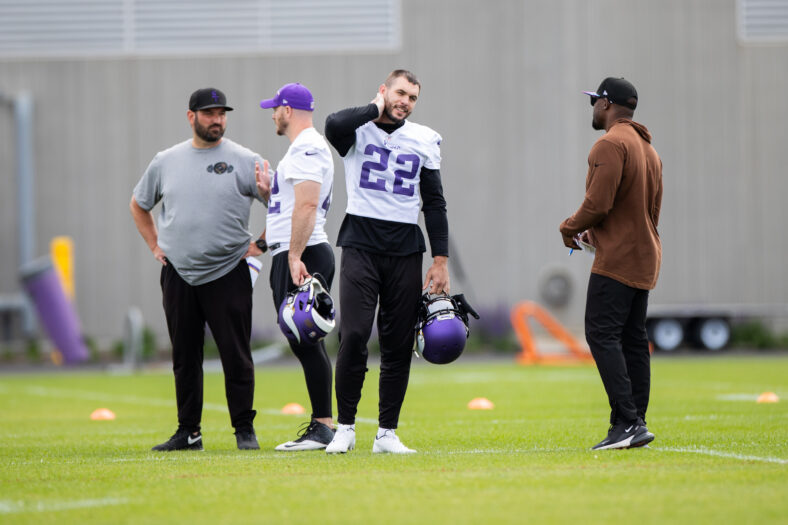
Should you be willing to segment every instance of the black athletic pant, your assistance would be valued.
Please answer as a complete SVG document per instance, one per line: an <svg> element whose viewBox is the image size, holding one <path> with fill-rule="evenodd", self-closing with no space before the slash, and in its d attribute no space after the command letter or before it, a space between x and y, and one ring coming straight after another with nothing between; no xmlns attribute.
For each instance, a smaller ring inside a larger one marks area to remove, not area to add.
<svg viewBox="0 0 788 525"><path fill-rule="evenodd" d="M342 249L340 280L340 345L336 367L336 390L339 424L354 424L367 367L368 351L367 347L378 303L379 307L377 318L381 357L379 391L379 427L397 429L399 415L407 388L413 347L418 304L421 295L422 253L417 253L405 256L387 256L347 247Z"/></svg>
<svg viewBox="0 0 788 525"><path fill-rule="evenodd" d="M243 258L234 269L223 277L202 285L192 286L185 282L170 263L162 268L160 281L163 293L163 302L169 333L173 348L173 360L179 428L191 431L199 431L203 404L203 350L206 322L217 344L225 376L225 390L232 425L238 430L250 429L256 413L253 409L254 387L254 368L250 347L252 307L252 290L249 267Z"/></svg>
<svg viewBox="0 0 788 525"><path fill-rule="evenodd" d="M331 363L322 340L314 345L298 344L288 341L293 352L301 363L312 408L312 418L332 418L332 372ZM301 259L310 274L319 273L330 290L335 270L335 261L332 248L327 242L311 246L307 246L302 254ZM292 281L288 260L288 250L273 256L269 279L272 292L274 305L277 313L288 292L298 287Z"/></svg>
<svg viewBox="0 0 788 525"><path fill-rule="evenodd" d="M592 273L589 280L585 319L586 337L609 399L611 409L610 424L633 423L639 419L645 422L650 390L650 357L648 339L645 325L648 299L648 291L630 287L610 278Z"/></svg>

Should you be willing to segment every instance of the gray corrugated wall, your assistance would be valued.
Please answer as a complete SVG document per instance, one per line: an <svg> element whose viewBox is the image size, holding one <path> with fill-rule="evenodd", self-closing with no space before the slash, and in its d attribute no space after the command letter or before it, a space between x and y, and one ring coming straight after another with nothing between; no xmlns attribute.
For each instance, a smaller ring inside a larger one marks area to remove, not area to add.
<svg viewBox="0 0 788 525"><path fill-rule="evenodd" d="M475 292L475 303L484 306L538 298L539 279L550 269L565 268L575 281L571 305L556 312L568 325L580 327L590 259L580 253L568 258L556 226L580 204L583 194L587 152L599 133L590 129L591 109L581 90L594 89L605 75L623 75L635 83L641 96L636 118L648 126L664 162L665 191L660 229L664 245L664 267L651 302L786 302L788 290L785 267L788 181L783 153L788 143L788 45L742 46L736 39L735 1L555 0L530 1L404 0L403 5L403 49L397 53L227 56L201 57L0 60L0 90L11 94L27 88L35 95L38 247L43 254L54 235L72 235L76 245L77 305L87 333L106 341L120 337L123 316L129 305L141 306L147 321L164 335L157 265L133 226L127 207L132 189L154 153L190 136L185 107L191 90L211 84L224 89L236 111L230 114L227 136L277 162L286 149L287 140L274 135L269 112L258 109L257 103L285 82L299 81L310 87L317 98L316 125L321 132L326 115L335 109L369 102L389 69L405 66L420 75L424 89L412 119L437 129L444 137L442 170L453 239ZM4 110L0 119L2 163L0 293L18 290L11 111ZM255 324L260 327L273 325L266 268L255 294ZM337 183L329 223L329 234L334 240L346 204L342 164L337 158ZM251 221L255 235L264 225L263 208L258 206Z"/></svg>

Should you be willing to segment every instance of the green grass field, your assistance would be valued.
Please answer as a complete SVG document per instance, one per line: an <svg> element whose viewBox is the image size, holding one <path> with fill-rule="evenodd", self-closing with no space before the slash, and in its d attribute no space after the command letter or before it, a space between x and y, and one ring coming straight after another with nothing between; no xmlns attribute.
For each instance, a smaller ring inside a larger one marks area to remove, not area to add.
<svg viewBox="0 0 788 525"><path fill-rule="evenodd" d="M333 457L321 452L278 453L272 447L293 436L304 417L279 414L288 401L309 407L299 367L289 366L257 369L256 426L262 451L237 451L224 400L222 374L207 374L203 427L205 452L151 453L149 449L175 431L174 387L170 371L117 375L81 372L0 375L0 523L503 523L609 523L615 519L638 523L788 523L788 357L655 357L648 427L658 436L649 449L593 452L588 448L606 435L608 411L601 383L594 367L524 367L508 362L461 361L448 366L415 364L398 431L404 443L420 452L408 457L372 455L371 448L377 417L377 366L371 366L359 412L356 451ZM474 397L486 397L496 404L492 411L471 411L465 406ZM90 421L92 410L107 406L118 415L115 421ZM780 403L758 404L755 397L766 390L779 394Z"/></svg>

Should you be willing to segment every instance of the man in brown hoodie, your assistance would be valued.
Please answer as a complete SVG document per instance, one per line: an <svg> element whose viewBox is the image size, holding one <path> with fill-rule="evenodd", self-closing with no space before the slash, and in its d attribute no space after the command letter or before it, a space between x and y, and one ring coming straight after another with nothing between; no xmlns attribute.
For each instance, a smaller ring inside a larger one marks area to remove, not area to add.
<svg viewBox="0 0 788 525"><path fill-rule="evenodd" d="M585 198L578 210L559 226L565 246L580 250L579 239L595 248L595 256L588 287L585 320L586 337L608 396L611 409L609 434L592 449L630 448L643 446L655 439L645 424L650 388L650 356L645 324L649 291L655 287L661 263L661 244L657 229L662 197L662 163L651 143L651 136L646 127L632 120L638 99L634 86L623 78L608 77L603 81L596 92L588 92L593 108L592 128L607 131L593 146L589 155Z"/></svg>

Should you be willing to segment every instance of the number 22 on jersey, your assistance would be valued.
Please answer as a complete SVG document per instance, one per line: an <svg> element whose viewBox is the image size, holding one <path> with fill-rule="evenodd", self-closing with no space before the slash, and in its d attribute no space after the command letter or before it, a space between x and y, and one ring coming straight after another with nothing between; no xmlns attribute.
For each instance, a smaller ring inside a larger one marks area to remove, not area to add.
<svg viewBox="0 0 788 525"><path fill-rule="evenodd" d="M386 177L374 175L373 171L384 173L389 171L389 162L392 152L385 148L368 143L364 152L366 156L377 157L377 161L373 160L366 161L362 164L359 184L361 188L379 191L388 191L386 185ZM394 164L406 169L395 169L392 193L401 195L414 196L415 184L407 184L403 181L415 179L419 172L420 160L418 155L404 153L395 156Z"/></svg>

